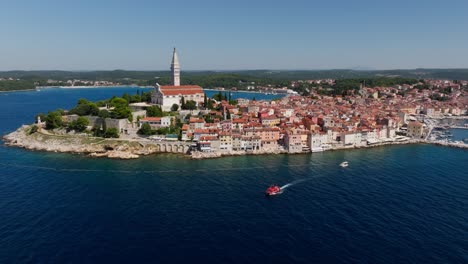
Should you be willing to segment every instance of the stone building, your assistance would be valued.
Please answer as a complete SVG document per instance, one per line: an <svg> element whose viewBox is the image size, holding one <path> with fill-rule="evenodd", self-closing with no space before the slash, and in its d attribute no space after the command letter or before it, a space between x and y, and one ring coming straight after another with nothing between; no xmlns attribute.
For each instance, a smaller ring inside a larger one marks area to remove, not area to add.
<svg viewBox="0 0 468 264"><path fill-rule="evenodd" d="M174 48L172 60L171 65L172 81L172 85L162 85L156 84L155 89L152 95L152 103L155 104L160 105L163 111L170 111L172 106L175 104L181 107L181 101L183 97L186 102L190 100L195 101L197 105L204 102L204 91L200 86L196 85L180 85L180 66L177 53L175 48Z"/></svg>

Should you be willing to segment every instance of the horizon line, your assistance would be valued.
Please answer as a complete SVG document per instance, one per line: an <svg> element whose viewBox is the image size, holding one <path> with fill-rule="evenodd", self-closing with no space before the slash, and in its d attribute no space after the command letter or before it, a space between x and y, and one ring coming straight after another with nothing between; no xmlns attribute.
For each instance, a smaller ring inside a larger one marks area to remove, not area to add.
<svg viewBox="0 0 468 264"><path fill-rule="evenodd" d="M386 71L390 71L407 70L405 71L414 70L468 70L468 67L464 68L457 67L451 68L429 68L419 67L417 68L400 68L378 69L364 69L342 68L314 69L270 69L266 68L250 69L205 69L195 70L191 69L185 70L181 70L181 72L221 72L244 71L334 71L356 71L367 72ZM0 70L0 72L41 72L39 71L48 72L56 71L69 72L88 72L105 71L109 72L116 71L128 71L151 72L170 72L170 70L149 70L127 69L103 69L81 70L71 70L49 69L41 69L25 70L16 69L12 70Z"/></svg>

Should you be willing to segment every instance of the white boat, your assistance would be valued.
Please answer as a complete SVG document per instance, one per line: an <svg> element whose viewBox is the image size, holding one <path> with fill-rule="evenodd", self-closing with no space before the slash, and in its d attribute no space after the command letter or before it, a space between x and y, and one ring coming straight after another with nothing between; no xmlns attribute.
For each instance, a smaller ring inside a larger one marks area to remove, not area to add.
<svg viewBox="0 0 468 264"><path fill-rule="evenodd" d="M313 147L311 150L312 153L321 152L322 152L325 150L321 147Z"/></svg>
<svg viewBox="0 0 468 264"><path fill-rule="evenodd" d="M339 164L341 165L338 166L344 167L348 167L348 165L349 165L347 161L345 161Z"/></svg>

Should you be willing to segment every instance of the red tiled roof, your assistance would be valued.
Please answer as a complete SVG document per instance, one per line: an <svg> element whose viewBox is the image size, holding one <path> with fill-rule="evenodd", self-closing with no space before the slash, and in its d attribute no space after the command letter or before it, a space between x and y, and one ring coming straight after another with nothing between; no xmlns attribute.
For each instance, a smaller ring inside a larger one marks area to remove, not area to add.
<svg viewBox="0 0 468 264"><path fill-rule="evenodd" d="M161 117L147 117L140 119L140 121L160 121L161 119Z"/></svg>
<svg viewBox="0 0 468 264"><path fill-rule="evenodd" d="M200 86L196 85L182 85L180 86L160 86L160 91L165 95L184 95L203 94L203 90Z"/></svg>

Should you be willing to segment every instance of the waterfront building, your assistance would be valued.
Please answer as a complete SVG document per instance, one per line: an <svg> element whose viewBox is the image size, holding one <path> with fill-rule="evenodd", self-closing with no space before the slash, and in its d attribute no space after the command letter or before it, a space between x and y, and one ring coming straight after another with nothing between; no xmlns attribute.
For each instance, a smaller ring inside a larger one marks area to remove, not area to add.
<svg viewBox="0 0 468 264"><path fill-rule="evenodd" d="M160 105L163 111L170 111L172 106L175 104L181 107L182 99L186 102L190 100L195 101L197 105L203 103L204 99L204 94L203 90L200 86L196 85L180 85L180 66L178 56L175 48L174 48L172 60L171 65L171 73L172 85L159 85L157 82L155 88L152 95L152 103L155 104Z"/></svg>
<svg viewBox="0 0 468 264"><path fill-rule="evenodd" d="M139 127L146 123L150 125L153 129L158 129L164 127L169 127L171 123L171 117L165 116L167 117L147 117L140 119L139 123Z"/></svg>
<svg viewBox="0 0 468 264"><path fill-rule="evenodd" d="M232 138L231 133L225 132L220 132L219 134L220 146L220 150L223 151L232 151L233 149Z"/></svg>
<svg viewBox="0 0 468 264"><path fill-rule="evenodd" d="M284 140L285 146L289 153L301 153L302 151L302 143L301 136L300 134L296 134L292 132L287 132L285 135Z"/></svg>
<svg viewBox="0 0 468 264"><path fill-rule="evenodd" d="M410 137L421 138L423 135L423 125L421 122L415 121L411 121L413 122L409 122L408 126L407 135Z"/></svg>

